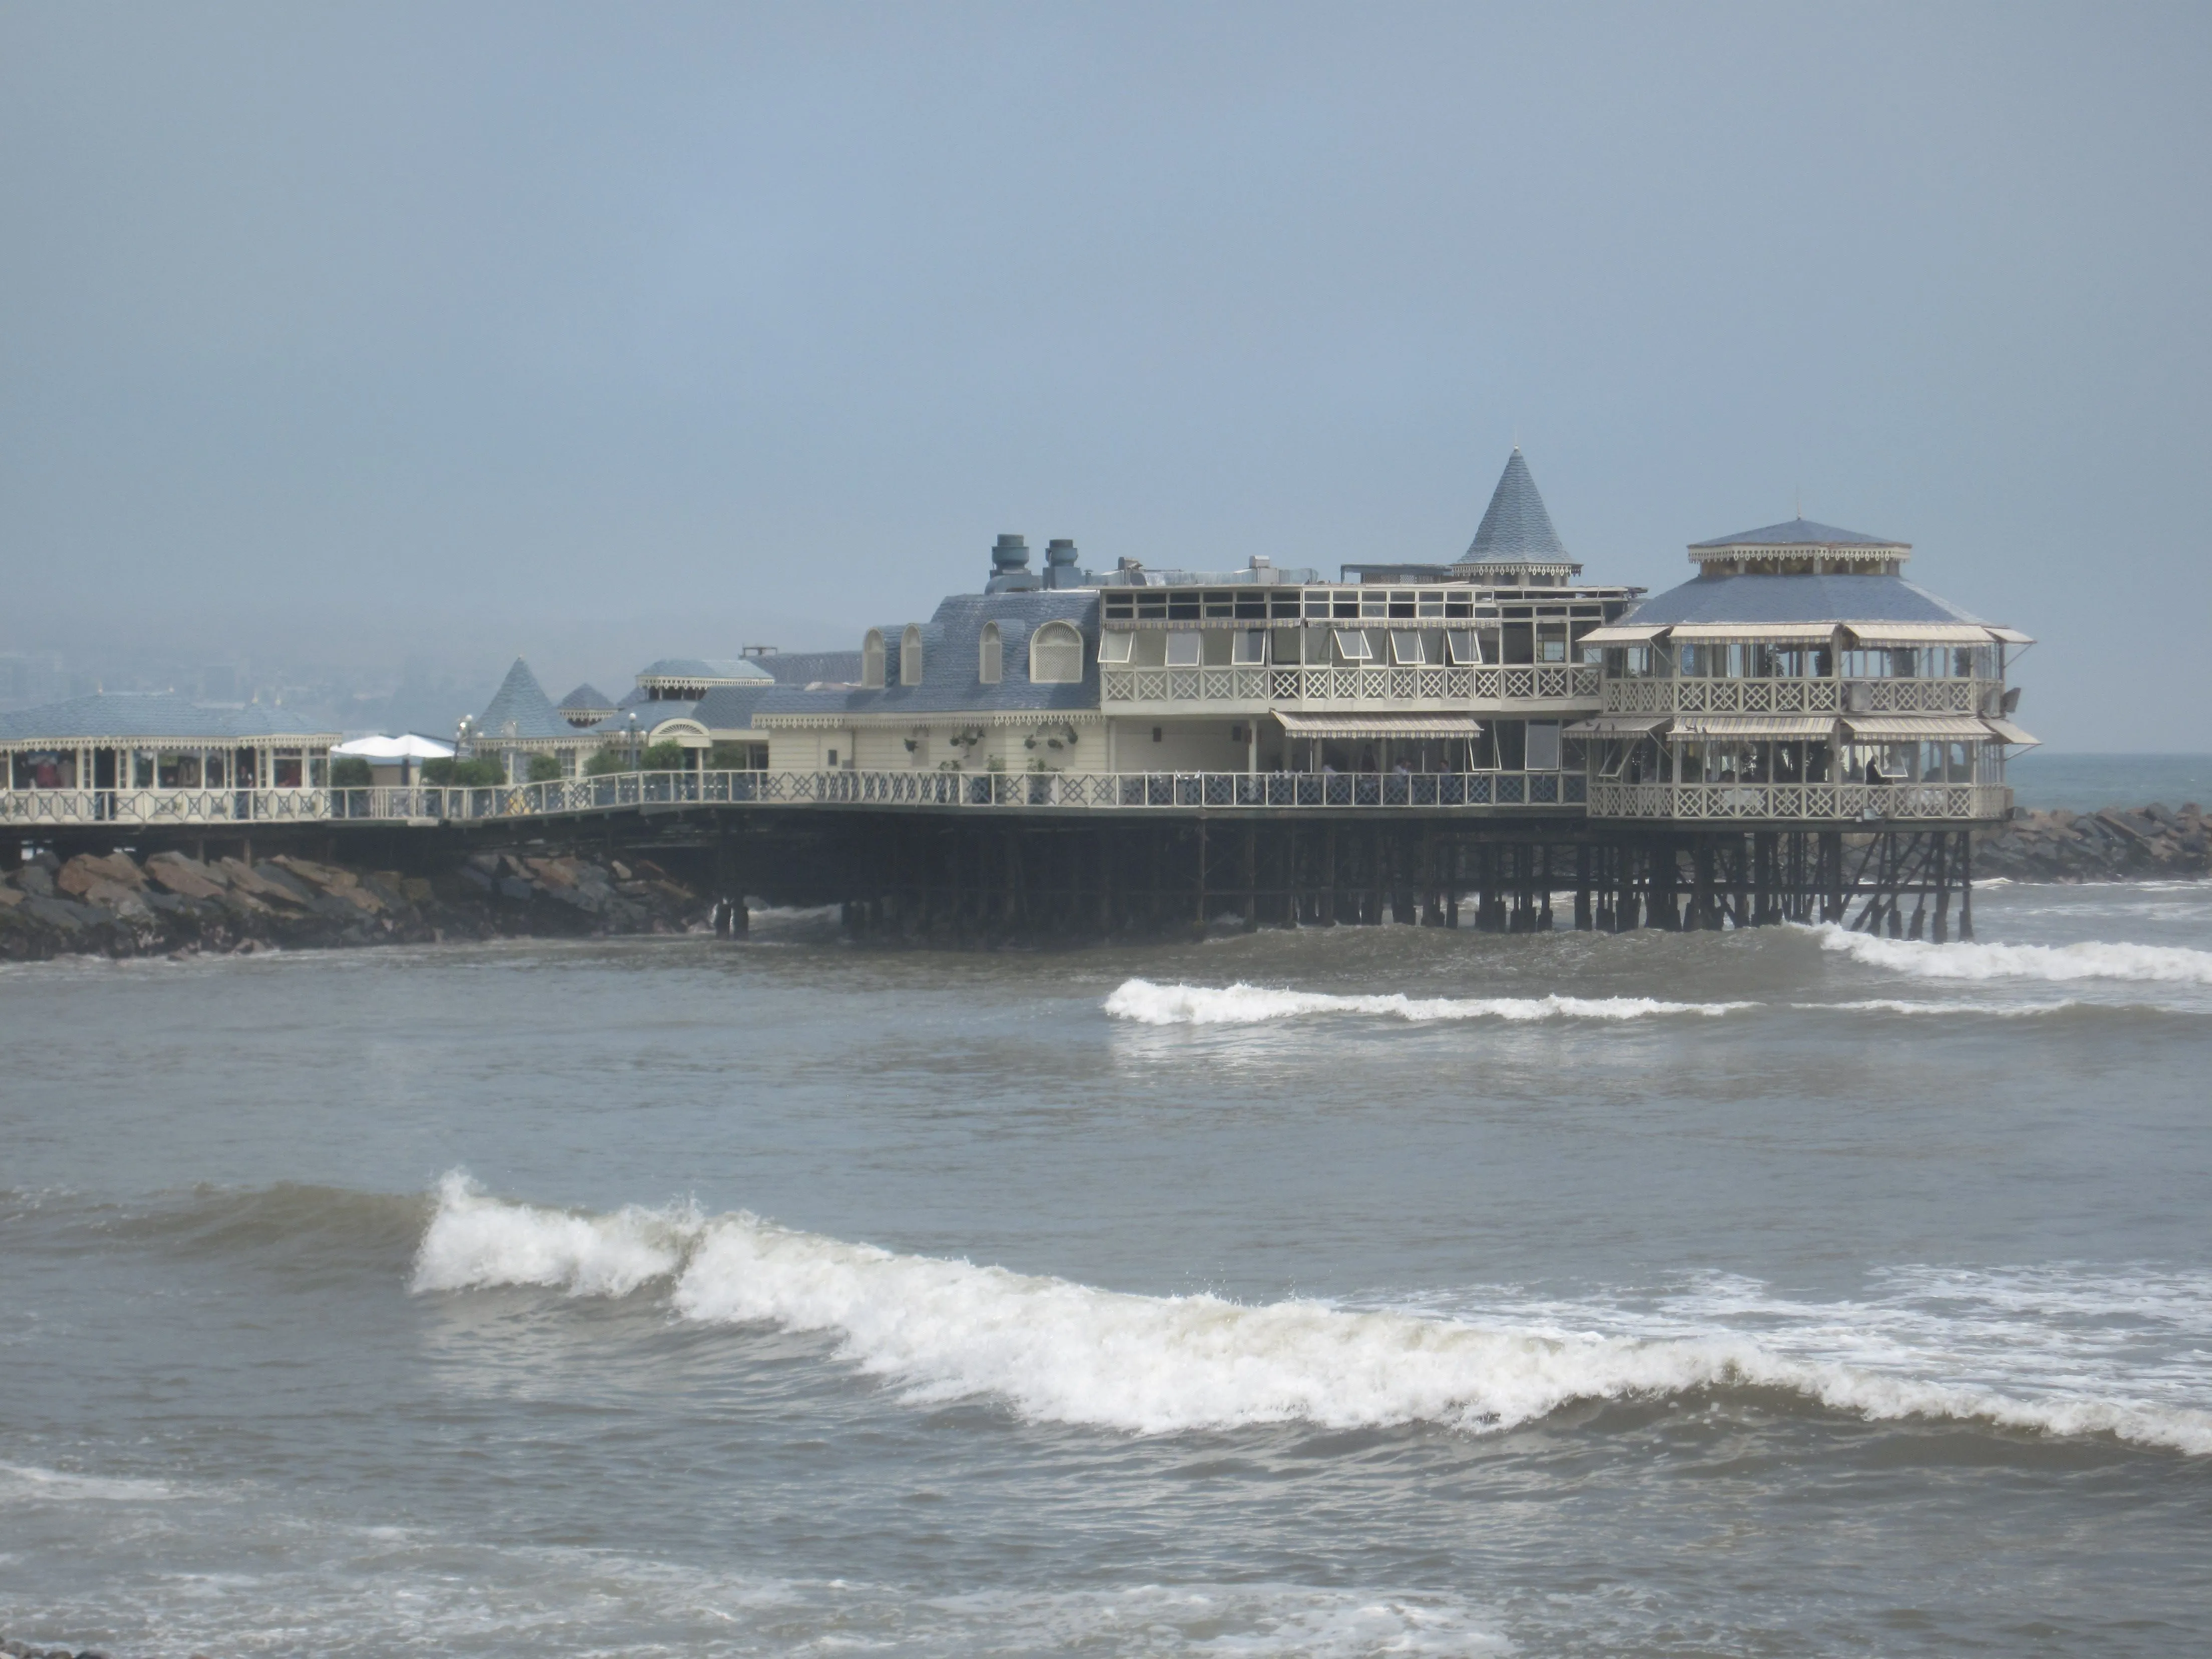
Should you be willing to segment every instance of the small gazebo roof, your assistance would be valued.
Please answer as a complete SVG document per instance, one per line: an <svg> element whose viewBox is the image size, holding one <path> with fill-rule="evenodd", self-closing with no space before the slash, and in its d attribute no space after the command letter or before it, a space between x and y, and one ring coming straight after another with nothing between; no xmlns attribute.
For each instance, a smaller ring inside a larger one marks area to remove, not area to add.
<svg viewBox="0 0 2212 1659"><path fill-rule="evenodd" d="M580 713L608 711L617 708L615 702L588 682L580 684L566 696L558 706L561 710Z"/></svg>
<svg viewBox="0 0 2212 1659"><path fill-rule="evenodd" d="M1823 557L1832 562L1887 564L1904 561L1912 552L1911 544L1798 518L1690 544L1688 550L1692 560L1701 564L1765 556L1795 556Z"/></svg>

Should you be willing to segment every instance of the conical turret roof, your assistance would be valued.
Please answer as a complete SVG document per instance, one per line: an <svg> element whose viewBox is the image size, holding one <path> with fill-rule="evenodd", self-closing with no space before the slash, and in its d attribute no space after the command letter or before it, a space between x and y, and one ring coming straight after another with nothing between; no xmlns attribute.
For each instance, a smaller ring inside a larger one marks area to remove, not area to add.
<svg viewBox="0 0 2212 1659"><path fill-rule="evenodd" d="M476 736L483 740L503 737L527 739L571 736L574 731L558 712L525 660L518 656L500 688L476 723Z"/></svg>
<svg viewBox="0 0 2212 1659"><path fill-rule="evenodd" d="M1565 561L1569 556L1554 527L1518 445L1514 447L1472 544L1461 563L1534 560Z"/></svg>

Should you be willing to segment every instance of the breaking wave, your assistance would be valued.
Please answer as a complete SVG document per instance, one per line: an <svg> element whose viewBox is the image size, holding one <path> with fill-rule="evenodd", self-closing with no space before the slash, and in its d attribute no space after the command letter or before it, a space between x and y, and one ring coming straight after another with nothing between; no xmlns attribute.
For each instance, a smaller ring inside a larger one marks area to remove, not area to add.
<svg viewBox="0 0 2212 1659"><path fill-rule="evenodd" d="M2093 980L2212 985L2212 951L2175 946L2087 941L2059 945L1966 943L1938 944L1883 939L1824 924L1818 930L1823 949L1844 954L1861 963L1923 978L1976 981L2007 977L2055 981Z"/></svg>
<svg viewBox="0 0 2212 1659"><path fill-rule="evenodd" d="M1575 1401L1656 1399L1705 1389L1775 1389L1864 1419L1950 1419L2060 1435L2103 1434L2193 1455L2212 1454L2212 1412L2068 1394L2033 1397L1778 1352L1748 1336L1722 1330L1661 1338L1567 1334L1401 1310L1358 1310L1305 1299L1247 1305L1208 1294L1154 1297L951 1260L911 1255L787 1229L744 1212L708 1218L686 1206L586 1217L493 1200L458 1174L446 1177L415 1265L417 1291L540 1285L580 1295L623 1296L661 1280L678 1318L714 1324L763 1324L834 1337L841 1359L900 1387L915 1404L994 1397L1030 1419L1152 1434L1302 1421L1337 1430L1428 1422L1480 1432L1534 1421Z"/></svg>
<svg viewBox="0 0 2212 1659"><path fill-rule="evenodd" d="M1516 1023L1556 1019L1628 1020L1656 1016L1692 1015L1716 1017L1758 1006L1749 1002L1677 1002L1643 997L1582 998L1557 995L1465 999L1412 998L1401 994L1346 995L1257 987L1240 982L1224 988L1157 983L1139 978L1127 981L1105 999L1104 1010L1110 1016L1150 1025L1246 1024L1318 1014L1381 1015L1416 1023L1492 1018Z"/></svg>

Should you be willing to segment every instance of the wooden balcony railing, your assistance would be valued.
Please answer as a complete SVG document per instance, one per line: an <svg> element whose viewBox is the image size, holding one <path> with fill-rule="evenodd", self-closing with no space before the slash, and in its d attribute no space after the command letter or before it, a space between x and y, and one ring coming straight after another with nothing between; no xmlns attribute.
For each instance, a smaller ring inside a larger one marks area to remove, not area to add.
<svg viewBox="0 0 2212 1659"><path fill-rule="evenodd" d="M1837 824L1937 821L1984 821L2002 819L2009 814L2013 793L2006 786L1979 784L1629 784L1596 781L1589 785L1589 816L1593 818L1637 818L1679 822L1723 821L1821 822Z"/></svg>
<svg viewBox="0 0 2212 1659"><path fill-rule="evenodd" d="M22 826L110 823L150 826L319 821L331 816L331 790L307 788L262 789L43 789L0 790L0 823Z"/></svg>
<svg viewBox="0 0 2212 1659"><path fill-rule="evenodd" d="M1996 714L2005 690L2001 681L1963 679L1608 679L1602 687L1603 710L1609 714Z"/></svg>
<svg viewBox="0 0 2212 1659"><path fill-rule="evenodd" d="M1153 704L1221 702L1260 705L1406 704L1462 706L1488 702L1589 701L1598 696L1601 672L1595 665L1522 665L1463 667L1413 666L1130 668L1109 666L1101 668L1102 702Z"/></svg>

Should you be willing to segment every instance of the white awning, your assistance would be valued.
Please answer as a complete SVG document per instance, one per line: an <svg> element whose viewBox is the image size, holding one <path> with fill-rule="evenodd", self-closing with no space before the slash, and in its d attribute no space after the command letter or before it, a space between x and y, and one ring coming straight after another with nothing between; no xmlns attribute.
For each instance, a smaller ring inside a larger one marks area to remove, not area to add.
<svg viewBox="0 0 2212 1659"><path fill-rule="evenodd" d="M1320 714L1279 709L1272 711L1288 736L1295 738L1363 739L1400 738L1469 738L1479 736L1483 727L1470 715L1439 714Z"/></svg>
<svg viewBox="0 0 2212 1659"><path fill-rule="evenodd" d="M1937 645L1976 645L1990 643L1991 630L1979 624L1936 623L1869 623L1847 624L1855 639L1862 646L1872 647Z"/></svg>
<svg viewBox="0 0 2212 1659"><path fill-rule="evenodd" d="M356 738L334 746L330 752L335 757L392 761L452 757L455 752L454 745L412 733L394 736L371 736Z"/></svg>
<svg viewBox="0 0 2212 1659"><path fill-rule="evenodd" d="M1992 626L1987 631L1995 639L2008 644L2023 645L2031 645L2036 642L2034 637L2013 629Z"/></svg>
<svg viewBox="0 0 2212 1659"><path fill-rule="evenodd" d="M1827 738L1833 733L1833 715L1794 714L1689 714L1677 718L1668 735L1674 738L1732 737L1772 738Z"/></svg>
<svg viewBox="0 0 2212 1659"><path fill-rule="evenodd" d="M1679 624L1671 630L1674 641L1742 641L1769 644L1790 643L1826 644L1832 639L1836 623L1760 623Z"/></svg>
<svg viewBox="0 0 2212 1659"><path fill-rule="evenodd" d="M1579 643L1603 645L1623 645L1646 644L1666 629L1661 625L1609 624L1591 629L1580 636Z"/></svg>
<svg viewBox="0 0 2212 1659"><path fill-rule="evenodd" d="M1906 741L1987 741L1992 733L1984 721L1970 716L1891 714L1877 716L1844 716L1844 722L1854 741L1902 742Z"/></svg>
<svg viewBox="0 0 2212 1659"><path fill-rule="evenodd" d="M2024 747L2039 745L2040 740L2017 726L2005 720L1990 719L1985 723L1995 738L2004 744Z"/></svg>
<svg viewBox="0 0 2212 1659"><path fill-rule="evenodd" d="M1565 735L1607 738L1638 738L1650 734L1668 723L1669 716L1613 714L1598 716L1570 725L1565 730Z"/></svg>

